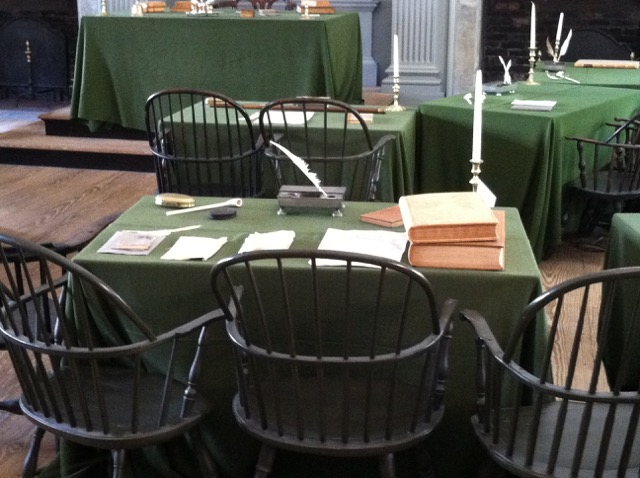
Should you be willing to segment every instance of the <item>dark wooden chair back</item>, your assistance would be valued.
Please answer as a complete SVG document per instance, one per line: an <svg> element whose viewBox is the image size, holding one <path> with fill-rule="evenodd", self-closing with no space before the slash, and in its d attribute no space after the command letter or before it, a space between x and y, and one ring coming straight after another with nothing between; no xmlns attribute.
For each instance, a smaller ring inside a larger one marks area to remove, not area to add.
<svg viewBox="0 0 640 478"><path fill-rule="evenodd" d="M564 282L542 294L528 305L504 349L497 343L485 318L475 311L463 311L461 316L473 326L478 346L478 413L472 420L476 433L496 463L518 476L529 477L624 477L637 476L640 470L640 366L636 356L640 343L640 267L600 271ZM546 341L546 348L533 358L520 356L527 331L537 331L539 338Z"/></svg>
<svg viewBox="0 0 640 478"><path fill-rule="evenodd" d="M389 134L373 144L369 130L363 117L354 107L340 101L319 97L298 97L274 100L262 108L259 118L261 135L266 148L265 155L271 166L277 188L283 185L311 185L309 181L282 151L270 143L275 142L284 147L307 163L308 167L320 180L322 186L346 186L346 200L366 201L378 199L378 185L380 178L380 170L393 137ZM307 121L298 121L306 117ZM291 119L296 114L296 120Z"/></svg>
<svg viewBox="0 0 640 478"><path fill-rule="evenodd" d="M197 392L200 350L209 323L217 318L214 312L172 330L156 335L115 292L85 269L51 250L15 237L0 234L0 275L3 285L0 289L0 333L8 350L23 393L19 404L25 416L40 428L76 443L113 451L113 477L120 476L124 450L156 444L194 430L209 410L209 405ZM43 281L33 279L29 270L35 256L38 261ZM73 276L73 285L57 273L61 269ZM194 357L185 368L179 360L189 356ZM20 286L16 269L21 270L24 285Z"/></svg>
<svg viewBox="0 0 640 478"><path fill-rule="evenodd" d="M193 89L170 89L157 92L150 96L145 105L146 125L149 144L154 157L155 170L159 192L172 192L198 196L243 197L257 196L261 189L261 147L256 143L250 118L242 106L232 99L217 92Z"/></svg>
<svg viewBox="0 0 640 478"><path fill-rule="evenodd" d="M578 154L579 179L570 185L571 193L582 197L593 204L587 206L587 215L583 220L582 229L588 232L601 222L600 211L606 209L621 213L627 201L640 197L640 114L628 119L614 124L614 132L607 138L603 140L581 137L568 137L567 139L575 142Z"/></svg>
<svg viewBox="0 0 640 478"><path fill-rule="evenodd" d="M222 260L212 270L212 288L227 317L227 331L235 351L239 391L233 402L234 413L240 426L263 443L262 457L270 457L257 465L257 469L270 470L274 449L281 448L313 454L347 456L380 456L383 463L393 463L392 452L411 447L429 435L441 420L443 413L442 401L447 371L447 347L454 301L447 302L439 314L430 284L419 272L402 263L366 255L323 251L253 251ZM322 267L324 260L341 261L338 267Z"/></svg>

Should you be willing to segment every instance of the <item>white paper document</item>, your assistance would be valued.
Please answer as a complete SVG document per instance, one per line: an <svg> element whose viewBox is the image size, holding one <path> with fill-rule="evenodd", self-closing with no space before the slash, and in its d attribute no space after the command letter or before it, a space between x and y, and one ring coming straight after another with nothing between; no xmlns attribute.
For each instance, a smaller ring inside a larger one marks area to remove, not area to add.
<svg viewBox="0 0 640 478"><path fill-rule="evenodd" d="M401 260L407 244L407 237L405 232L399 232L375 230L344 230L328 228L318 248L320 250L333 250L338 251L360 253L397 260ZM317 262L320 265L343 265L344 263L340 261L328 261Z"/></svg>
<svg viewBox="0 0 640 478"><path fill-rule="evenodd" d="M227 237L215 238L188 236L181 236L171 248L168 252L163 255L160 259L169 260L199 260L206 261L216 253L227 241Z"/></svg>
<svg viewBox="0 0 640 478"><path fill-rule="evenodd" d="M111 238L96 252L100 253L104 253L128 255L148 255L168 234L159 234L155 231L129 231L125 230L115 232Z"/></svg>
<svg viewBox="0 0 640 478"><path fill-rule="evenodd" d="M272 110L268 112L268 116L272 124L281 125L285 124L286 119L286 124L293 125L304 125L306 121L310 120L313 116L314 112L307 111L305 116L305 111L284 111Z"/></svg>
<svg viewBox="0 0 640 478"><path fill-rule="evenodd" d="M281 230L264 233L254 232L247 237L244 242L239 251L239 253L260 250L276 250L289 249L295 237L295 232L288 230Z"/></svg>
<svg viewBox="0 0 640 478"><path fill-rule="evenodd" d="M522 110L545 111L551 111L556 104L556 101L546 100L513 100L511 104L511 109Z"/></svg>

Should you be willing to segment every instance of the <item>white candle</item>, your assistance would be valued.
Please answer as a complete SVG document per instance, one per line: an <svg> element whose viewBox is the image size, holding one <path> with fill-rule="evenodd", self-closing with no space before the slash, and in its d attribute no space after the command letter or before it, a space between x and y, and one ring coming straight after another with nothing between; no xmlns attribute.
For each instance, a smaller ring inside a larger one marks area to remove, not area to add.
<svg viewBox="0 0 640 478"><path fill-rule="evenodd" d="M482 77L482 71L478 70L476 74L475 90L473 99L474 103L473 126L472 155L471 160L481 160L481 145L482 123L482 102L483 98Z"/></svg>
<svg viewBox="0 0 640 478"><path fill-rule="evenodd" d="M563 24L564 13L562 12L561 12L559 17L558 28L557 26L556 42L559 42L561 38L561 35Z"/></svg>
<svg viewBox="0 0 640 478"><path fill-rule="evenodd" d="M531 6L531 10L530 33L530 48L535 49L536 47L536 16L535 5L532 1Z"/></svg>
<svg viewBox="0 0 640 478"><path fill-rule="evenodd" d="M399 78L399 56L398 35L394 33L393 44L393 76L397 78L398 76Z"/></svg>

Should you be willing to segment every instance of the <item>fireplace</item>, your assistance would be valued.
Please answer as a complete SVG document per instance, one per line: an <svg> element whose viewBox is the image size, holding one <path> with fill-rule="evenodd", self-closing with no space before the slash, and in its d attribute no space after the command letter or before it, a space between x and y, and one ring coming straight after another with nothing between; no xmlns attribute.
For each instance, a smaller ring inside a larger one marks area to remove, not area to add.
<svg viewBox="0 0 640 478"><path fill-rule="evenodd" d="M46 2L27 0L14 1L10 0L3 0L0 10L0 95L6 97L38 97L45 96L49 99L58 100L69 99L72 80L75 45L78 30L76 2L68 0L54 0Z"/></svg>

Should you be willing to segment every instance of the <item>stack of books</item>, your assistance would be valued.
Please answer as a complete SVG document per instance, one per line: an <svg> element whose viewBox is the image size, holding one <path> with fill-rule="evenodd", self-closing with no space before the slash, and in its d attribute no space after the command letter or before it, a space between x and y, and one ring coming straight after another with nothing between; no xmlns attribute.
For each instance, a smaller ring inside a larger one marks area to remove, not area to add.
<svg viewBox="0 0 640 478"><path fill-rule="evenodd" d="M142 4L145 5L146 3L146 8L143 7L144 14L145 13L161 13L165 12L166 8L166 2L162 1L149 1Z"/></svg>
<svg viewBox="0 0 640 478"><path fill-rule="evenodd" d="M400 197L399 204L402 218L410 243L408 253L408 260L411 265L423 267L487 270L504 270L505 230L505 211L493 210L485 204L479 194L472 192L454 192L452 193L440 193L420 194Z"/></svg>
<svg viewBox="0 0 640 478"><path fill-rule="evenodd" d="M303 0L300 5L296 5L296 12L304 14L307 10L309 14L317 15L318 14L331 14L335 13L335 9L331 5L330 0Z"/></svg>

